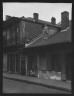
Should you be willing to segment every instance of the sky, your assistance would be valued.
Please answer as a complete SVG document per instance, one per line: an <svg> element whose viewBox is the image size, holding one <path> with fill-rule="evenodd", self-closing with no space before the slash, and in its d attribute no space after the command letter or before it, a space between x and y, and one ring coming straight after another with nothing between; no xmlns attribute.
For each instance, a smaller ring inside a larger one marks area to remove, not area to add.
<svg viewBox="0 0 74 96"><path fill-rule="evenodd" d="M3 2L3 20L5 20L5 16L8 15L18 17L23 17L21 16L28 17L32 17L33 19L33 13L38 13L39 15L39 19L46 21L51 22L51 18L54 17L56 18L56 23L59 23L61 20L61 12L66 11L70 12L69 13L69 20L73 19L72 18L72 3L25 3L15 2L17 3L13 2L11 3L7 2Z"/></svg>

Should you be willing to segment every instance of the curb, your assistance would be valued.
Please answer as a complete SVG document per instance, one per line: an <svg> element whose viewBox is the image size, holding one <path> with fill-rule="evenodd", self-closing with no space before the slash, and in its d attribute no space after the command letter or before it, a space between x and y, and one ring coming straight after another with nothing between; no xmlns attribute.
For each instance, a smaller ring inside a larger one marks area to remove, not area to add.
<svg viewBox="0 0 74 96"><path fill-rule="evenodd" d="M56 89L68 92L72 93L71 92L71 90L66 88L56 87L58 86L49 85L37 82L27 80L23 80L16 78L15 79L10 77L3 76L3 78L9 79L21 82L25 82L31 84L33 84L43 86L50 88Z"/></svg>

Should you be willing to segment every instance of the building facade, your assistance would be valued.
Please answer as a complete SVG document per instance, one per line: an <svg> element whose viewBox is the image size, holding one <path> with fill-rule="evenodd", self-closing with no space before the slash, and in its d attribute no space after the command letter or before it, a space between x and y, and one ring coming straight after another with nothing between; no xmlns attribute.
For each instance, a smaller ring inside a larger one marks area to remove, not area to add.
<svg viewBox="0 0 74 96"><path fill-rule="evenodd" d="M39 14L35 13L33 14L33 18L27 18L23 17L19 18L16 17L6 16L6 21L3 22L3 63L6 69L4 69L11 73L18 73L23 74L24 71L22 71L22 68L26 67L24 65L23 67L21 63L23 62L22 59L23 59L22 55L21 51L22 53L22 47L25 47L25 43L28 43L35 38L41 34L42 34L42 31L45 24L51 25L50 24L52 25L50 26L56 26L54 25L49 22L44 21L40 20L39 21L38 15ZM7 64L7 68L6 66Z"/></svg>
<svg viewBox="0 0 74 96"><path fill-rule="evenodd" d="M44 21L38 19L38 14L36 13L33 14L33 18L20 18L12 17L8 19L8 20L4 22L3 28L4 44L4 56L3 54L4 60L2 61L6 60L4 63L8 62L7 63L7 72L14 73L16 73L29 76L34 76L42 78L50 79L65 80L71 80L71 60L72 62L71 53L72 48L71 45L71 21L69 21L69 13L66 11L61 13L61 23L59 26L55 24L56 20L54 17L52 17L51 22L52 23Z"/></svg>

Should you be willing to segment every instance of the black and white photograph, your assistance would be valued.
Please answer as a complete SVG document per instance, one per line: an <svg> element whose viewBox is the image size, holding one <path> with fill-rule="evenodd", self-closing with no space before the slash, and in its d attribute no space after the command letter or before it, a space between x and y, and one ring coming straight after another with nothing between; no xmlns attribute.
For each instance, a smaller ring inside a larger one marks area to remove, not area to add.
<svg viewBox="0 0 74 96"><path fill-rule="evenodd" d="M49 3L29 2L4 2L2 3L3 11L3 84L2 93L22 93L27 94L31 93L52 94L72 94L72 68L71 70L72 62L72 3Z"/></svg>

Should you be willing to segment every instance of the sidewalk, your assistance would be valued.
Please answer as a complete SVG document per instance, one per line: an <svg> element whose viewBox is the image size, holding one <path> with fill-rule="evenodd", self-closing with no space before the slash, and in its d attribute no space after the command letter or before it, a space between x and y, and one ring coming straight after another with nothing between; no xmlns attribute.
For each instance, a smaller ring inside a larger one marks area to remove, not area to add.
<svg viewBox="0 0 74 96"><path fill-rule="evenodd" d="M23 82L32 83L30 84L35 84L47 87L51 88L55 88L59 90L63 90L66 91L71 92L71 82L67 82L63 81L53 80L43 79L35 77L31 77L17 74L15 74L3 73L3 78L6 78L19 81Z"/></svg>

